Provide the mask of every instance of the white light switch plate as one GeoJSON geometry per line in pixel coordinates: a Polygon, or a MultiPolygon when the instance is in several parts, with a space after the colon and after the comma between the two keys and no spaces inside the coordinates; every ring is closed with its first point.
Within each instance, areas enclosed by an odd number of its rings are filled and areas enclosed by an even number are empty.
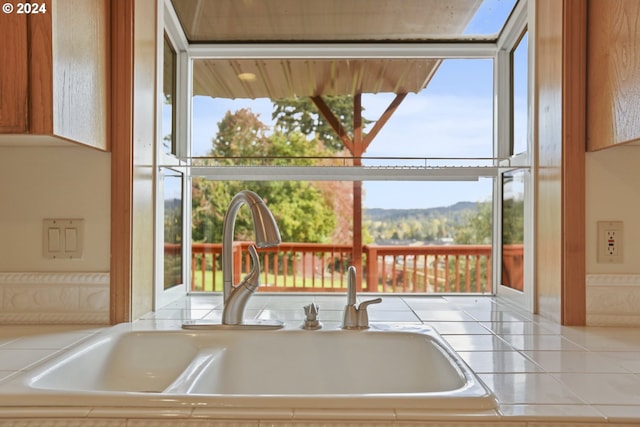
{"type": "Polygon", "coordinates": [[[83,257],[84,219],[43,219],[43,257],[50,259],[78,259],[83,257]]]}

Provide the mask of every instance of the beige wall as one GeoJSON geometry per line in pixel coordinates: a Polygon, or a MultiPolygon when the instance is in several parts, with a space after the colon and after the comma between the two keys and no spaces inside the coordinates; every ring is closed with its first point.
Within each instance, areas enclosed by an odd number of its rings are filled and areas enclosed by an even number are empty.
{"type": "Polygon", "coordinates": [[[640,274],[640,205],[640,146],[619,146],[587,154],[587,173],[586,182],[587,188],[586,211],[586,257],[588,274],[640,274]],[[596,258],[597,248],[597,223],[601,220],[620,220],[624,222],[623,237],[623,264],[608,264],[598,263],[596,258]]]}
{"type": "Polygon", "coordinates": [[[640,327],[640,261],[640,184],[640,146],[618,146],[587,154],[586,161],[587,172],[586,183],[586,224],[585,228],[586,246],[586,296],[587,325],[598,326],[631,326],[640,327]],[[623,262],[618,264],[597,263],[597,222],[601,220],[616,220],[623,221],[623,262]]]}
{"type": "Polygon", "coordinates": [[[3,164],[0,170],[0,233],[2,243],[0,247],[0,272],[45,272],[62,271],[85,272],[108,272],[110,267],[110,154],[75,145],[61,146],[29,146],[30,141],[20,138],[15,146],[0,145],[0,156],[3,164]],[[65,260],[45,259],[42,254],[42,221],[46,218],[83,218],[85,230],[83,259],[65,260]]]}

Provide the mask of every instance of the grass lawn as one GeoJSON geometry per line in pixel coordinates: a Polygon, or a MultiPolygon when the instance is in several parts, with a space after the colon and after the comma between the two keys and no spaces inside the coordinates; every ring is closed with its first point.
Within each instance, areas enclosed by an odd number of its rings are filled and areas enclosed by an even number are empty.
{"type": "MultiPolygon", "coordinates": [[[[222,271],[216,271],[215,278],[213,271],[205,271],[204,276],[204,289],[203,287],[202,272],[197,270],[194,275],[193,280],[193,290],[198,291],[207,291],[222,292],[222,284],[223,282],[222,271]],[[215,280],[215,288],[214,285],[214,278],[215,280]]],[[[311,278],[296,277],[289,275],[286,276],[286,285],[285,280],[280,274],[277,285],[280,287],[291,288],[291,291],[295,291],[298,289],[311,289],[313,283],[311,278]]],[[[270,274],[265,282],[264,274],[260,275],[261,285],[267,283],[274,286],[275,277],[270,274]]],[[[340,278],[336,275],[334,288],[346,289],[346,277],[343,281],[343,287],[340,286],[340,278]]],[[[315,278],[315,289],[322,291],[322,284],[320,278],[315,278]]],[[[325,279],[326,288],[331,283],[330,279],[325,279]]],[[[237,284],[242,278],[235,278],[237,284]]]]}

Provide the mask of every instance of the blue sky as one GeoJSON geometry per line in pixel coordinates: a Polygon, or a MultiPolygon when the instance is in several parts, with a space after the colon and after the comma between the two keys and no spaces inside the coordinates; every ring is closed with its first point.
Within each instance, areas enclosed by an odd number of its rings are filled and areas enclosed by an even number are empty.
{"type": "MultiPolygon", "coordinates": [[[[493,62],[489,60],[445,60],[427,88],[419,94],[409,94],[366,151],[365,156],[380,157],[407,156],[420,157],[492,157],[493,131],[493,62]]],[[[364,182],[365,195],[364,204],[366,208],[421,208],[447,206],[460,201],[485,201],[491,199],[492,183],[491,179],[482,179],[478,182],[364,182]]],[[[245,100],[236,100],[202,97],[195,97],[193,103],[192,156],[206,155],[217,130],[217,124],[228,110],[234,111],[241,108],[249,108],[261,118],[264,123],[271,125],[272,104],[269,99],[245,100]]],[[[496,31],[512,9],[516,0],[485,0],[467,29],[466,34],[491,33],[496,31]]],[[[395,96],[391,94],[363,94],[364,117],[376,121],[395,96]]]]}

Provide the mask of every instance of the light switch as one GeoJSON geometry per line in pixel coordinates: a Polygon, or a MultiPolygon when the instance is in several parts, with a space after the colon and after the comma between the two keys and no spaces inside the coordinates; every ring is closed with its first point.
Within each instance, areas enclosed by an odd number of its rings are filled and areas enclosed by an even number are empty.
{"type": "Polygon", "coordinates": [[[43,249],[43,256],[46,258],[60,260],[78,259],[83,258],[84,219],[43,219],[43,241],[42,245],[43,249]]]}
{"type": "Polygon", "coordinates": [[[58,228],[48,228],[48,248],[49,252],[58,252],[61,250],[60,243],[60,229],[58,228]]]}
{"type": "Polygon", "coordinates": [[[75,228],[65,228],[65,252],[76,252],[77,250],[77,229],[75,228]]]}

